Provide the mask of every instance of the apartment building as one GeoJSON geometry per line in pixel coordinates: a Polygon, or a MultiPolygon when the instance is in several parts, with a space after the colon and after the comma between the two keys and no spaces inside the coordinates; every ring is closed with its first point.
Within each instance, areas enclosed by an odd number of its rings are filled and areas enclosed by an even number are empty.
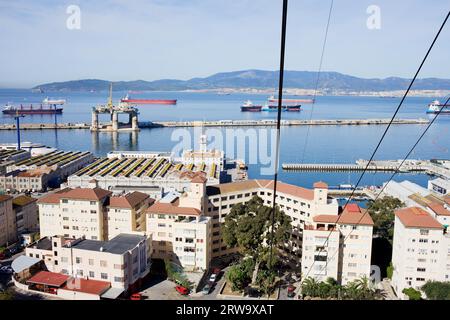
{"type": "Polygon", "coordinates": [[[50,183],[51,180],[54,179],[55,175],[54,171],[50,168],[36,168],[38,169],[20,170],[16,170],[8,172],[0,176],[0,189],[8,191],[26,192],[27,191],[45,191],[50,183]]]}
{"type": "Polygon", "coordinates": [[[103,240],[107,239],[107,231],[105,227],[106,207],[111,192],[99,188],[89,189],[73,189],[67,188],[45,196],[38,200],[40,224],[40,231],[41,237],[61,235],[67,238],[79,238],[84,237],[91,240],[103,240]]]}
{"type": "Polygon", "coordinates": [[[170,193],[162,199],[150,206],[147,212],[147,233],[153,238],[153,250],[152,257],[158,259],[169,259],[189,271],[197,271],[209,269],[211,256],[210,251],[211,235],[210,237],[211,223],[211,218],[204,215],[204,211],[206,200],[206,178],[197,175],[191,182],[189,189],[182,193],[170,193]]]}
{"type": "Polygon", "coordinates": [[[8,195],[0,195],[0,246],[9,245],[13,243],[17,240],[16,223],[16,219],[12,203],[13,197],[8,195]]]}
{"type": "Polygon", "coordinates": [[[110,239],[121,233],[127,233],[137,231],[145,231],[145,210],[153,200],[148,195],[138,192],[134,192],[124,195],[115,196],[109,191],[96,187],[94,188],[77,188],[75,189],[67,188],[43,197],[38,200],[41,237],[48,236],[62,235],[67,238],[79,238],[84,237],[91,240],[105,240],[110,239]]]}
{"type": "Polygon", "coordinates": [[[392,279],[392,285],[398,297],[406,300],[406,296],[402,291],[406,288],[413,288],[419,290],[428,280],[443,281],[450,281],[450,237],[444,226],[427,211],[419,207],[409,207],[395,211],[395,217],[392,262],[394,269],[392,279]]]}
{"type": "Polygon", "coordinates": [[[16,233],[21,234],[27,232],[34,232],[39,230],[38,213],[37,199],[25,195],[21,195],[13,199],[12,203],[16,221],[16,233]]]}
{"type": "MultiPolygon", "coordinates": [[[[277,205],[291,218],[292,228],[291,240],[285,244],[284,250],[295,265],[301,261],[302,235],[305,223],[311,222],[313,217],[319,214],[337,214],[339,207],[337,200],[328,197],[328,187],[326,183],[320,182],[315,183],[312,190],[280,182],[278,182],[277,189],[277,205]]],[[[263,199],[265,205],[271,206],[273,199],[273,180],[248,180],[246,181],[228,183],[207,187],[208,202],[206,215],[212,217],[212,258],[224,258],[236,251],[232,248],[228,248],[223,241],[221,234],[221,226],[224,222],[226,216],[234,205],[238,203],[244,203],[250,200],[253,196],[257,196],[263,199]]]]}
{"type": "Polygon", "coordinates": [[[155,200],[150,198],[148,194],[135,191],[121,196],[111,196],[107,208],[107,218],[108,238],[111,239],[118,235],[118,234],[125,233],[132,231],[146,231],[146,211],[150,205],[154,203],[155,200]]]}
{"type": "Polygon", "coordinates": [[[314,216],[311,223],[304,227],[303,235],[302,276],[315,278],[319,281],[323,281],[330,277],[334,278],[343,285],[365,276],[369,277],[371,268],[371,258],[373,227],[373,221],[370,216],[366,211],[355,204],[348,204],[340,214],[322,214],[314,216]]]}
{"type": "Polygon", "coordinates": [[[69,239],[61,236],[49,237],[43,238],[27,247],[25,253],[27,256],[44,260],[45,265],[49,271],[62,274],[81,279],[103,281],[111,283],[111,287],[120,289],[124,292],[133,291],[139,287],[143,278],[149,273],[151,264],[150,256],[151,252],[151,239],[142,234],[120,234],[108,241],[89,240],[83,238],[75,239],[69,239]]]}

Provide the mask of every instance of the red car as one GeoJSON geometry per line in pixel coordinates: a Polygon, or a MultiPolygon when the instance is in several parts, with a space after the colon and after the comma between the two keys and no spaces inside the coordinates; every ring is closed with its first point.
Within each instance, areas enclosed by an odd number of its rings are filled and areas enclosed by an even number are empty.
{"type": "Polygon", "coordinates": [[[176,291],[180,293],[182,295],[187,295],[189,294],[189,290],[186,288],[182,286],[179,286],[179,285],[175,287],[176,291]]]}
{"type": "Polygon", "coordinates": [[[136,294],[132,294],[130,297],[130,300],[142,300],[142,295],[138,293],[134,293],[136,294]]]}

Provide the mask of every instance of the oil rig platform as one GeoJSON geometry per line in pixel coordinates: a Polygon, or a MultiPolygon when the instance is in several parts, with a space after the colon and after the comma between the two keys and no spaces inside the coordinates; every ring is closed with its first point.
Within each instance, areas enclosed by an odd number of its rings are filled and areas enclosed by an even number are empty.
{"type": "Polygon", "coordinates": [[[112,85],[111,83],[110,88],[109,96],[107,104],[103,105],[98,105],[92,108],[92,120],[90,130],[95,132],[100,131],[114,132],[121,131],[139,131],[138,120],[138,115],[139,113],[137,108],[125,102],[120,102],[116,105],[113,104],[112,99],[112,85]],[[99,123],[99,115],[103,114],[109,114],[111,121],[108,123],[99,123]],[[123,123],[119,122],[119,114],[128,114],[129,119],[128,123],[123,123]]]}

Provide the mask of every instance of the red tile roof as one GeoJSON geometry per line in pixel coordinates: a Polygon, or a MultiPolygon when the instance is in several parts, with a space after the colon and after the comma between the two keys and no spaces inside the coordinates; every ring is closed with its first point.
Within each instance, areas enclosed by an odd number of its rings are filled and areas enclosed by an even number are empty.
{"type": "Polygon", "coordinates": [[[437,215],[446,216],[450,216],[450,211],[445,208],[444,205],[437,203],[431,203],[427,206],[437,215]]]}
{"type": "Polygon", "coordinates": [[[436,220],[426,211],[418,207],[410,207],[402,209],[396,211],[395,214],[400,220],[402,224],[406,227],[417,228],[442,229],[442,225],[436,220]]]}
{"type": "Polygon", "coordinates": [[[179,207],[179,201],[177,198],[177,200],[171,203],[167,203],[157,202],[147,209],[147,213],[151,214],[153,213],[157,214],[184,215],[196,215],[196,216],[201,214],[201,211],[195,208],[189,207],[179,207]]]}
{"type": "Polygon", "coordinates": [[[109,206],[111,207],[122,208],[133,208],[138,204],[148,199],[152,202],[149,203],[154,203],[154,199],[149,199],[150,198],[148,194],[143,193],[141,192],[135,191],[122,196],[115,196],[110,198],[110,202],[109,206]]]}
{"type": "Polygon", "coordinates": [[[39,284],[57,287],[61,287],[69,278],[69,276],[58,273],[56,273],[45,271],[40,271],[32,277],[27,281],[28,283],[39,284]]]}
{"type": "Polygon", "coordinates": [[[207,178],[203,175],[197,175],[190,181],[193,183],[205,183],[207,180],[207,178]]]}
{"type": "Polygon", "coordinates": [[[319,182],[315,182],[313,185],[314,188],[328,189],[328,184],[322,181],[317,181],[319,182]]]}
{"type": "Polygon", "coordinates": [[[79,188],[73,189],[65,193],[60,197],[66,199],[86,200],[90,200],[97,201],[102,199],[112,194],[112,192],[96,187],[98,188],[79,188]]]}
{"type": "Polygon", "coordinates": [[[86,293],[91,294],[100,295],[107,291],[111,286],[110,282],[101,281],[88,279],[76,278],[71,277],[61,289],[66,290],[86,293]]]}
{"type": "MultiPolygon", "coordinates": [[[[257,189],[268,191],[273,190],[274,185],[273,180],[258,179],[260,180],[249,180],[236,182],[226,183],[213,186],[219,190],[221,194],[252,190],[259,190],[257,189]]],[[[293,185],[287,184],[282,182],[278,182],[277,187],[277,193],[282,193],[293,196],[305,199],[306,200],[314,200],[314,191],[312,190],[293,185]]]]}
{"type": "Polygon", "coordinates": [[[354,204],[348,204],[344,209],[339,215],[330,215],[326,214],[313,217],[313,222],[324,223],[351,224],[352,225],[366,225],[373,226],[374,223],[369,213],[365,210],[361,209],[358,205],[354,204]]]}

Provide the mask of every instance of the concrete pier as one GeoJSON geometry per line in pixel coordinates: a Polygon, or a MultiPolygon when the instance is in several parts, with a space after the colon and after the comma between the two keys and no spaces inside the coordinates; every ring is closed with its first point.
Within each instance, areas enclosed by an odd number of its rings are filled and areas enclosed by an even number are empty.
{"type": "MultiPolygon", "coordinates": [[[[276,126],[276,120],[228,120],[206,121],[177,121],[155,122],[138,122],[138,113],[136,108],[118,111],[117,116],[111,115],[112,123],[106,124],[101,124],[98,119],[99,113],[106,113],[111,114],[111,110],[98,110],[93,107],[91,124],[83,123],[60,123],[56,124],[52,123],[22,123],[20,126],[22,130],[26,130],[63,129],[90,129],[93,131],[113,131],[130,130],[135,131],[146,128],[175,127],[267,127],[276,126]],[[120,112],[128,113],[131,120],[128,124],[122,124],[115,120],[120,112]]],[[[350,125],[387,125],[391,119],[344,119],[331,120],[281,120],[281,126],[327,126],[350,125]]],[[[430,122],[426,119],[395,119],[392,124],[399,125],[424,125],[430,122]]],[[[15,130],[15,124],[0,124],[0,130],[15,130]]]]}

